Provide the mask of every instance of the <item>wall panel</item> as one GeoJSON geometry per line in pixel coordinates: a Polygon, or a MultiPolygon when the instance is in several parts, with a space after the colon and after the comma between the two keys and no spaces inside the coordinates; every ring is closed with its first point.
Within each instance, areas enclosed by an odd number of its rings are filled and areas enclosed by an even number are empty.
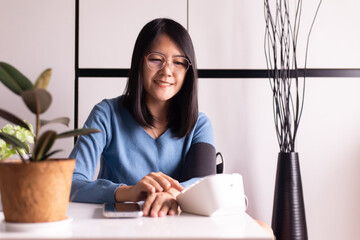
{"type": "Polygon", "coordinates": [[[130,1],[126,0],[80,0],[79,57],[79,68],[129,68],[130,66],[133,47],[137,36],[142,27],[149,21],[155,18],[164,17],[172,18],[182,24],[186,27],[186,0],[175,1],[161,0],[154,0],[150,1],[142,0],[134,0],[130,1]]]}
{"type": "Polygon", "coordinates": [[[86,120],[94,105],[100,102],[104,99],[114,98],[122,94],[125,88],[127,79],[123,78],[80,78],[79,85],[79,126],[82,127],[86,120]]]}
{"type": "Polygon", "coordinates": [[[360,233],[360,229],[356,227],[360,225],[360,208],[358,203],[360,199],[360,189],[356,187],[359,183],[360,155],[359,147],[360,141],[360,109],[359,104],[360,78],[344,79],[309,79],[307,84],[306,103],[299,133],[298,147],[302,166],[303,182],[308,220],[309,236],[314,239],[357,239],[360,233]]]}
{"type": "Polygon", "coordinates": [[[216,150],[222,152],[225,162],[225,173],[239,173],[243,175],[246,194],[249,200],[249,207],[248,212],[260,219],[264,220],[270,223],[269,219],[271,214],[273,189],[275,178],[276,161],[278,148],[273,121],[272,109],[271,92],[269,84],[267,79],[200,79],[199,91],[200,111],[205,112],[212,121],[215,133],[215,138],[216,150]]]}
{"type": "MultiPolygon", "coordinates": [[[[266,68],[264,53],[264,36],[265,30],[264,1],[212,0],[190,0],[189,9],[189,30],[194,42],[197,53],[199,68],[262,69],[266,68]]],[[[354,23],[360,22],[360,16],[357,12],[360,8],[360,2],[355,0],[346,0],[341,2],[334,0],[323,1],[310,37],[309,46],[308,68],[360,68],[360,47],[358,40],[360,33],[360,28],[355,27],[354,23]]],[[[303,1],[298,42],[298,57],[299,67],[304,67],[307,38],[319,1],[303,1]]]]}
{"type": "Polygon", "coordinates": [[[223,69],[232,68],[266,68],[266,63],[263,57],[263,37],[265,22],[261,18],[263,15],[263,1],[246,1],[226,0],[222,1],[214,0],[190,0],[189,9],[189,31],[193,40],[197,54],[198,64],[198,68],[219,68],[223,69]]]}

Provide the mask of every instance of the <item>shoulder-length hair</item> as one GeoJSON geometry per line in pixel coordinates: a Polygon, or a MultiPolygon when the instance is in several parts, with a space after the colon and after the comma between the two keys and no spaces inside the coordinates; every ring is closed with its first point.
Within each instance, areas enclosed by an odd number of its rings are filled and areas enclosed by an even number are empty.
{"type": "Polygon", "coordinates": [[[178,23],[173,20],[164,18],[160,18],[151,21],[144,26],[140,32],[135,43],[129,76],[124,94],[124,104],[131,114],[142,127],[154,127],[154,119],[146,105],[145,100],[145,90],[143,86],[143,73],[144,57],[148,52],[157,38],[162,34],[169,36],[182,51],[191,63],[190,67],[186,73],[184,81],[181,89],[171,100],[168,116],[168,127],[174,132],[177,137],[181,138],[187,136],[191,131],[195,125],[198,117],[198,105],[197,72],[195,54],[194,48],[190,37],[186,29],[178,23]]]}

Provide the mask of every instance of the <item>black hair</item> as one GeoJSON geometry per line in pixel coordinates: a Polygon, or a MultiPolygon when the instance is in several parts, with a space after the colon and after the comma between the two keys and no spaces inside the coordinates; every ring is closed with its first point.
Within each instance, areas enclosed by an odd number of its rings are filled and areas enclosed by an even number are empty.
{"type": "Polygon", "coordinates": [[[143,86],[143,71],[144,57],[148,52],[157,38],[162,34],[168,35],[183,52],[191,64],[187,72],[181,89],[171,100],[168,116],[168,126],[174,132],[177,137],[181,138],[188,135],[195,125],[198,117],[198,104],[197,73],[195,53],[192,41],[186,29],[180,24],[173,20],[165,18],[159,18],[151,21],[144,26],[140,32],[135,43],[129,76],[124,94],[124,104],[129,111],[140,125],[144,127],[154,127],[154,119],[146,105],[145,100],[145,90],[143,86]]]}

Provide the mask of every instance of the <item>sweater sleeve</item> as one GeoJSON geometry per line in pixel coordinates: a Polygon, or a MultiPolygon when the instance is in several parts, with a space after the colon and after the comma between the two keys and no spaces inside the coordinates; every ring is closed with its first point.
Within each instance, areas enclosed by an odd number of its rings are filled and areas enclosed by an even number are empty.
{"type": "Polygon", "coordinates": [[[93,180],[97,165],[103,151],[109,139],[111,139],[111,131],[110,126],[111,110],[109,104],[105,100],[95,106],[91,112],[84,126],[85,128],[89,127],[99,129],[102,133],[80,136],[78,139],[69,157],[76,159],[75,171],[74,169],[72,184],[70,200],[77,202],[83,202],[96,203],[111,202],[115,202],[115,193],[120,184],[117,184],[105,179],[101,179],[93,180]]]}
{"type": "Polygon", "coordinates": [[[199,113],[198,121],[197,122],[194,128],[191,145],[193,146],[194,144],[201,143],[206,143],[210,144],[214,146],[214,134],[212,124],[209,118],[203,113],[199,113]]]}

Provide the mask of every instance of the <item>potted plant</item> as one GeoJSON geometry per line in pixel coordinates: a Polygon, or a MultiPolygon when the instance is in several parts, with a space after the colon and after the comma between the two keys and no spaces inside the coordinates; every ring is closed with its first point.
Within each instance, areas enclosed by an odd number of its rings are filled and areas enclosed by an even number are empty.
{"type": "Polygon", "coordinates": [[[297,54],[297,41],[299,31],[302,1],[298,0],[294,2],[295,10],[295,15],[293,19],[291,16],[290,6],[288,1],[284,0],[274,1],[271,5],[269,0],[264,0],[266,28],[265,37],[265,52],[269,78],[270,83],[273,95],[273,107],[275,127],[280,150],[278,156],[272,219],[272,226],[276,239],[287,239],[291,240],[300,239],[308,239],[301,176],[298,152],[296,152],[296,139],[302,113],[304,102],[307,52],[310,34],[320,6],[322,2],[320,1],[309,31],[306,48],[305,63],[303,75],[298,67],[297,54]]]}
{"type": "MultiPolygon", "coordinates": [[[[51,77],[51,69],[46,69],[38,78],[34,84],[18,70],[9,64],[4,62],[0,62],[0,81],[10,90],[21,97],[29,110],[35,115],[35,126],[34,143],[31,149],[23,142],[16,137],[6,132],[0,132],[0,139],[11,145],[18,154],[21,159],[15,160],[0,161],[0,181],[1,199],[6,222],[45,222],[60,221],[66,219],[66,213],[68,206],[73,172],[75,164],[75,159],[56,159],[50,157],[62,150],[52,150],[53,143],[58,139],[99,132],[97,129],[78,129],[60,133],[53,130],[43,130],[43,127],[51,124],[58,123],[63,124],[68,126],[70,120],[66,117],[57,118],[52,120],[45,120],[40,118],[40,115],[48,109],[52,100],[51,94],[46,89],[51,77]],[[21,149],[25,150],[25,156],[21,149]]],[[[0,109],[0,117],[26,129],[30,130],[30,126],[18,117],[3,109],[0,109]]]]}

